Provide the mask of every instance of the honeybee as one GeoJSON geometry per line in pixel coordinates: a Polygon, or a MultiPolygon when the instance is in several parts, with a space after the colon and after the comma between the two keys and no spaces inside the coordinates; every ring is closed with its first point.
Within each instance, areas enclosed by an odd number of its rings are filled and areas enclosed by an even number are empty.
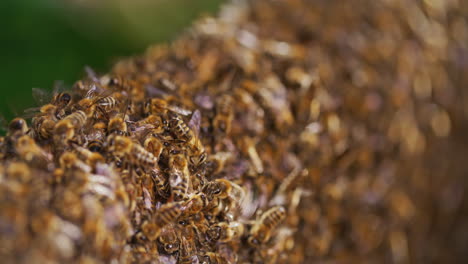
{"type": "Polygon", "coordinates": [[[184,210],[184,216],[187,216],[194,215],[200,212],[207,207],[210,201],[209,201],[207,196],[202,192],[197,192],[196,194],[192,194],[186,203],[186,210],[184,210]]]}
{"type": "Polygon", "coordinates": [[[107,119],[107,112],[115,108],[120,103],[112,96],[110,96],[113,90],[106,90],[102,91],[94,83],[84,97],[79,101],[72,107],[76,110],[81,110],[85,112],[88,118],[93,118],[98,117],[99,113],[107,119]]]}
{"type": "Polygon", "coordinates": [[[13,162],[9,164],[6,170],[6,174],[9,178],[17,180],[21,182],[28,182],[31,178],[32,176],[30,168],[28,167],[26,163],[22,162],[13,162]]]}
{"type": "Polygon", "coordinates": [[[74,148],[75,150],[78,154],[81,159],[85,160],[87,164],[94,168],[97,163],[104,163],[105,161],[104,157],[100,154],[96,152],[93,152],[87,149],[75,144],[74,148]]]}
{"type": "Polygon", "coordinates": [[[36,108],[32,108],[25,110],[26,115],[35,114],[39,109],[40,116],[46,115],[56,120],[62,119],[66,114],[65,110],[70,104],[72,100],[72,96],[68,93],[64,92],[60,93],[56,93],[53,97],[50,103],[46,104],[47,98],[49,98],[46,92],[42,90],[37,88],[33,88],[33,96],[39,104],[44,106],[36,108]]]}
{"type": "Polygon", "coordinates": [[[89,131],[86,136],[87,142],[87,147],[91,152],[95,152],[99,153],[103,152],[105,143],[106,135],[107,124],[103,122],[98,122],[93,125],[93,126],[89,131]]]}
{"type": "Polygon", "coordinates": [[[27,134],[28,130],[29,130],[28,127],[27,123],[24,119],[20,118],[15,118],[9,123],[8,127],[7,136],[10,137],[18,137],[27,134]]]}
{"type": "Polygon", "coordinates": [[[244,226],[242,223],[236,222],[229,222],[231,223],[224,222],[220,222],[210,227],[206,234],[209,239],[210,240],[224,243],[238,239],[243,235],[244,231],[244,226]]]}
{"type": "Polygon", "coordinates": [[[207,183],[203,189],[206,194],[210,200],[217,198],[224,199],[229,198],[236,201],[242,201],[245,196],[245,192],[243,188],[237,184],[231,181],[224,179],[217,179],[207,183]]]}
{"type": "Polygon", "coordinates": [[[178,263],[181,264],[187,264],[197,263],[199,262],[195,259],[198,257],[194,254],[196,249],[196,248],[192,239],[187,239],[183,236],[181,240],[181,245],[178,258],[178,263]]]}
{"type": "Polygon", "coordinates": [[[158,238],[158,240],[167,254],[172,254],[179,250],[179,240],[178,235],[175,230],[174,224],[170,224],[164,228],[158,238]]]}
{"type": "Polygon", "coordinates": [[[274,206],[268,210],[263,213],[260,217],[254,224],[251,229],[249,233],[248,242],[251,246],[256,247],[267,242],[270,238],[272,233],[279,224],[285,219],[286,215],[286,209],[282,206],[274,206]]]}
{"type": "Polygon", "coordinates": [[[187,116],[191,114],[192,113],[190,110],[186,109],[173,105],[172,105],[166,100],[159,98],[151,98],[146,101],[143,108],[145,114],[150,115],[157,115],[161,116],[166,117],[169,111],[180,115],[187,116]]]}
{"type": "Polygon", "coordinates": [[[200,111],[196,110],[193,114],[190,121],[188,126],[178,115],[173,115],[169,123],[170,127],[177,138],[177,139],[187,143],[187,148],[190,162],[193,166],[197,166],[204,163],[207,157],[205,150],[201,141],[198,136],[201,120],[201,115],[200,111]]]}
{"type": "Polygon", "coordinates": [[[67,170],[79,170],[88,173],[92,172],[91,171],[91,167],[79,159],[78,158],[76,154],[72,152],[66,151],[61,155],[59,159],[59,163],[62,169],[67,170]]]}
{"type": "Polygon", "coordinates": [[[190,176],[188,168],[188,163],[183,154],[176,154],[170,156],[169,163],[170,173],[169,177],[169,181],[171,188],[172,193],[172,197],[174,201],[179,201],[188,199],[188,191],[190,187],[190,176]]]}
{"type": "Polygon", "coordinates": [[[109,120],[107,130],[109,134],[120,135],[118,136],[123,136],[128,134],[128,128],[127,124],[126,115],[124,114],[117,114],[109,120]]]}
{"type": "Polygon", "coordinates": [[[214,130],[218,134],[226,135],[230,133],[231,128],[231,124],[234,116],[232,108],[233,100],[231,96],[229,95],[222,95],[217,101],[216,110],[216,114],[213,121],[214,130]]]}
{"type": "Polygon", "coordinates": [[[50,161],[50,154],[46,153],[41,147],[37,145],[33,138],[27,135],[24,135],[17,139],[15,146],[15,150],[19,157],[30,164],[41,166],[48,166],[50,161]]]}
{"type": "Polygon", "coordinates": [[[169,224],[174,223],[181,214],[184,208],[181,203],[174,202],[170,202],[172,203],[167,203],[163,205],[160,207],[155,215],[154,224],[160,229],[169,224]]]}
{"type": "Polygon", "coordinates": [[[36,138],[41,139],[47,139],[51,138],[53,134],[56,121],[48,116],[37,116],[39,117],[34,117],[32,120],[32,126],[33,130],[35,133],[36,138]]]}
{"type": "Polygon", "coordinates": [[[160,196],[164,198],[168,198],[169,196],[170,186],[168,181],[160,171],[155,169],[151,169],[153,170],[150,170],[149,174],[153,180],[154,183],[156,187],[156,191],[160,196]]]}
{"type": "Polygon", "coordinates": [[[143,147],[148,151],[154,155],[158,160],[160,156],[163,151],[164,147],[163,143],[158,136],[159,131],[155,130],[150,130],[147,134],[143,140],[143,147]]]}
{"type": "Polygon", "coordinates": [[[123,157],[127,159],[131,165],[134,165],[148,168],[149,167],[154,167],[157,163],[157,158],[151,153],[145,150],[140,144],[133,142],[130,138],[122,136],[115,136],[113,135],[108,137],[107,145],[110,152],[119,157],[123,157]]]}
{"type": "Polygon", "coordinates": [[[73,139],[75,135],[75,131],[81,129],[85,124],[87,120],[86,114],[83,111],[79,110],[67,116],[63,119],[59,121],[55,124],[54,131],[54,137],[55,141],[59,144],[67,143],[69,140],[73,139]]]}
{"type": "Polygon", "coordinates": [[[200,264],[227,264],[229,263],[224,257],[217,253],[211,252],[207,252],[205,255],[200,257],[200,264]]]}

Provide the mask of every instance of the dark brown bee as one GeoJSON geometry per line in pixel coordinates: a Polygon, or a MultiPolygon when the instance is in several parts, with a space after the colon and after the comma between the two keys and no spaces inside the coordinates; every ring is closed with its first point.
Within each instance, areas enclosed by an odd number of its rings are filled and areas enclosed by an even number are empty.
{"type": "Polygon", "coordinates": [[[233,98],[229,95],[223,95],[217,99],[216,112],[213,122],[213,126],[216,133],[222,135],[228,135],[231,130],[231,124],[234,116],[233,111],[233,98]]]}

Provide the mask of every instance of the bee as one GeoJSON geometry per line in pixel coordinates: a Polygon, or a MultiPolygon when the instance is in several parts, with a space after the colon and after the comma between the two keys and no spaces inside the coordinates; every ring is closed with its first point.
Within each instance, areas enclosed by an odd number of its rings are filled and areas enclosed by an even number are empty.
{"type": "Polygon", "coordinates": [[[73,139],[75,135],[75,131],[81,129],[85,124],[87,120],[86,114],[83,111],[79,110],[67,116],[63,119],[57,122],[54,127],[54,138],[57,143],[62,144],[67,142],[73,139]]]}
{"type": "Polygon", "coordinates": [[[53,135],[56,122],[53,118],[51,118],[48,116],[37,116],[39,117],[34,117],[32,120],[32,127],[35,134],[36,138],[43,140],[51,138],[53,135]]]}
{"type": "Polygon", "coordinates": [[[252,227],[249,233],[248,242],[251,246],[256,247],[267,242],[270,238],[272,233],[279,224],[285,219],[286,215],[286,209],[282,206],[275,206],[264,212],[252,227]]]}
{"type": "Polygon", "coordinates": [[[41,147],[37,145],[34,139],[27,135],[24,135],[17,139],[15,146],[15,150],[19,157],[30,164],[38,165],[42,167],[43,166],[48,166],[50,159],[50,154],[46,153],[41,147]]]}
{"type": "Polygon", "coordinates": [[[207,252],[205,255],[201,256],[200,260],[200,264],[228,264],[228,262],[224,257],[217,253],[211,252],[207,252]]]}
{"type": "Polygon", "coordinates": [[[209,201],[207,196],[202,192],[197,192],[196,194],[192,194],[186,203],[186,209],[184,212],[184,216],[188,216],[197,214],[203,210],[209,205],[210,201],[209,201]]]}
{"type": "Polygon", "coordinates": [[[25,162],[13,162],[9,164],[6,170],[6,175],[7,175],[12,179],[18,180],[21,182],[29,182],[32,178],[31,170],[30,169],[25,162]]]}
{"type": "Polygon", "coordinates": [[[66,114],[65,110],[70,104],[72,100],[72,96],[68,93],[65,92],[61,93],[56,93],[53,97],[50,103],[46,104],[46,98],[50,98],[45,91],[37,88],[33,88],[33,96],[39,104],[43,106],[36,108],[31,108],[25,110],[26,115],[35,114],[38,110],[40,116],[48,116],[52,118],[56,121],[62,119],[66,114]]]}
{"type": "Polygon", "coordinates": [[[87,164],[94,168],[95,167],[97,163],[104,163],[105,161],[104,157],[100,154],[96,152],[93,152],[85,148],[75,144],[74,148],[80,158],[86,161],[87,164]]]}
{"type": "Polygon", "coordinates": [[[169,181],[171,188],[172,193],[172,197],[174,201],[179,201],[188,199],[188,193],[190,186],[190,176],[188,168],[188,163],[183,154],[176,154],[170,156],[169,165],[170,170],[169,181]]]}
{"type": "Polygon", "coordinates": [[[212,225],[206,234],[210,241],[215,241],[224,243],[229,242],[238,239],[244,234],[244,226],[242,223],[236,222],[229,222],[231,223],[223,222],[219,222],[218,224],[212,225]]]}
{"type": "Polygon", "coordinates": [[[85,112],[88,118],[93,118],[98,117],[99,112],[104,118],[108,119],[107,114],[110,110],[114,109],[119,103],[114,97],[110,96],[112,90],[108,90],[100,91],[98,87],[93,84],[84,97],[72,107],[76,110],[81,110],[85,112]]]}
{"type": "Polygon", "coordinates": [[[126,115],[117,114],[116,116],[112,117],[109,121],[107,129],[108,133],[121,136],[128,135],[128,128],[127,124],[126,115]]]}
{"type": "Polygon", "coordinates": [[[159,170],[153,169],[151,170],[150,170],[149,174],[153,180],[154,183],[156,187],[156,191],[160,196],[164,198],[168,198],[169,196],[170,187],[169,182],[159,170]]]}
{"type": "Polygon", "coordinates": [[[178,235],[173,224],[170,224],[164,228],[158,238],[159,243],[161,244],[164,250],[167,254],[172,254],[179,250],[179,240],[178,235]]]}
{"type": "Polygon", "coordinates": [[[195,254],[196,246],[195,248],[194,242],[193,240],[182,237],[180,250],[179,251],[178,261],[177,263],[181,264],[185,264],[198,263],[197,259],[196,261],[197,256],[195,254]]]}
{"type": "Polygon", "coordinates": [[[229,95],[222,95],[217,101],[216,110],[216,114],[214,118],[213,123],[214,129],[217,134],[226,135],[230,134],[231,128],[231,124],[234,116],[233,111],[233,98],[229,95]]]}
{"type": "Polygon", "coordinates": [[[143,148],[140,144],[133,142],[130,138],[122,136],[109,136],[107,143],[109,152],[114,153],[114,155],[125,158],[128,160],[131,165],[135,165],[148,168],[149,167],[154,167],[157,163],[157,159],[154,155],[143,148]]]}
{"type": "Polygon", "coordinates": [[[106,135],[107,124],[103,122],[98,122],[93,125],[93,126],[89,131],[87,135],[87,147],[90,151],[100,153],[101,153],[101,155],[104,150],[106,135]]]}
{"type": "Polygon", "coordinates": [[[204,147],[199,137],[198,137],[201,120],[201,114],[198,110],[193,113],[191,120],[190,120],[188,125],[184,122],[180,116],[176,115],[172,116],[169,125],[175,135],[177,139],[187,143],[187,148],[190,162],[193,166],[197,166],[204,163],[207,157],[204,147]]]}
{"type": "Polygon", "coordinates": [[[143,147],[148,151],[154,155],[158,160],[160,156],[163,151],[164,146],[163,143],[158,136],[159,131],[155,130],[150,130],[147,134],[143,140],[143,147]]]}
{"type": "Polygon", "coordinates": [[[170,112],[185,116],[189,116],[192,112],[190,110],[173,105],[172,105],[166,100],[159,98],[151,98],[146,101],[143,107],[143,110],[145,114],[150,115],[157,115],[165,117],[167,116],[168,112],[170,112]]]}
{"type": "Polygon", "coordinates": [[[62,169],[67,170],[77,170],[89,173],[91,172],[91,167],[79,159],[76,154],[72,152],[66,151],[61,155],[59,159],[59,163],[62,169]]]}
{"type": "Polygon", "coordinates": [[[209,182],[205,185],[204,190],[210,200],[215,199],[213,198],[225,199],[229,198],[235,201],[242,201],[245,196],[245,192],[243,188],[237,184],[231,181],[224,179],[216,179],[216,180],[209,182]]]}
{"type": "Polygon", "coordinates": [[[15,118],[9,123],[8,127],[7,136],[10,137],[18,137],[27,134],[28,130],[29,131],[27,123],[23,118],[15,118]]]}
{"type": "Polygon", "coordinates": [[[156,226],[158,229],[158,235],[163,227],[167,226],[167,225],[175,222],[185,208],[180,203],[174,202],[170,202],[172,203],[167,203],[161,206],[158,210],[156,214],[153,222],[156,226]]]}

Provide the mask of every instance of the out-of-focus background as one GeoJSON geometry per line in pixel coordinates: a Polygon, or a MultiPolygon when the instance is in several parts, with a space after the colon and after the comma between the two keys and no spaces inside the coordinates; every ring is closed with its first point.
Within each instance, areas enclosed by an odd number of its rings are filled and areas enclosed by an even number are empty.
{"type": "Polygon", "coordinates": [[[84,75],[83,69],[85,65],[89,65],[98,72],[106,72],[114,62],[120,58],[140,53],[151,44],[171,41],[197,18],[205,14],[215,14],[224,0],[59,0],[0,0],[0,114],[8,120],[17,115],[21,115],[24,109],[37,106],[31,94],[32,88],[51,90],[56,80],[62,80],[67,87],[84,75]]]}

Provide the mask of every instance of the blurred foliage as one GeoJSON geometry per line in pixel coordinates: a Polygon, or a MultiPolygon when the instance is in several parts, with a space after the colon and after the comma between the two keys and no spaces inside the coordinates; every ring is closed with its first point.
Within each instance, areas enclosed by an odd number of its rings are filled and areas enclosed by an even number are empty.
{"type": "Polygon", "coordinates": [[[98,72],[106,72],[114,61],[121,57],[141,53],[149,45],[159,42],[168,42],[179,34],[195,19],[204,13],[215,13],[223,0],[103,0],[99,1],[81,0],[0,0],[0,23],[1,27],[0,42],[0,112],[8,121],[15,115],[20,115],[25,108],[36,106],[31,95],[31,89],[34,87],[51,90],[55,80],[63,80],[66,86],[71,86],[73,82],[84,75],[83,69],[85,65],[89,65],[98,72]]]}

